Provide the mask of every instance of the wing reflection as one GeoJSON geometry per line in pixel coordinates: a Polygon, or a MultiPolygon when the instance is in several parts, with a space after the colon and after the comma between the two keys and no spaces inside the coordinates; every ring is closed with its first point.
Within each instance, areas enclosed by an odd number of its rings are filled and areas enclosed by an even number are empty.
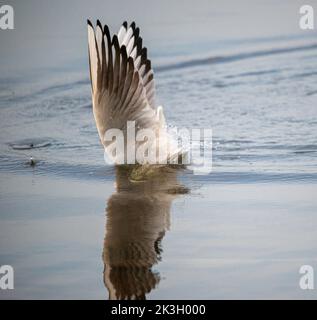
{"type": "Polygon", "coordinates": [[[145,299],[147,294],[159,283],[160,279],[159,273],[152,270],[153,265],[160,261],[162,252],[161,241],[170,225],[170,210],[172,202],[179,194],[187,193],[189,190],[177,183],[177,170],[165,167],[158,169],[154,176],[145,181],[136,183],[129,180],[130,169],[117,167],[116,172],[116,192],[109,198],[106,209],[107,217],[103,254],[104,268],[104,283],[108,290],[110,299],[145,299]]]}

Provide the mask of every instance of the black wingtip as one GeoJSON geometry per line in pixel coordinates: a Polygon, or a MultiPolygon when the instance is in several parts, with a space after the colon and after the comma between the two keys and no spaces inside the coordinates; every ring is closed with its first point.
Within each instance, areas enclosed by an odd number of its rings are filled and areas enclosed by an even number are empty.
{"type": "Polygon", "coordinates": [[[139,37],[136,42],[136,45],[135,45],[137,49],[137,55],[139,56],[141,54],[142,46],[142,39],[143,38],[139,37]]]}
{"type": "Polygon", "coordinates": [[[136,40],[138,38],[140,33],[140,29],[138,27],[134,30],[134,35],[136,40]]]}
{"type": "Polygon", "coordinates": [[[151,71],[151,62],[152,61],[148,60],[146,62],[146,71],[147,73],[150,69],[151,71]]]}
{"type": "Polygon", "coordinates": [[[102,25],[99,19],[97,19],[97,26],[99,26],[101,30],[103,30],[102,25]]]}
{"type": "Polygon", "coordinates": [[[127,53],[126,46],[124,45],[122,45],[120,49],[120,53],[123,54],[121,55],[127,59],[127,53]]]}
{"type": "Polygon", "coordinates": [[[88,18],[87,20],[87,24],[93,28],[93,26],[90,20],[88,18]]]}
{"type": "Polygon", "coordinates": [[[119,42],[118,38],[116,34],[114,34],[112,39],[112,43],[115,47],[119,47],[119,42]]]}
{"type": "Polygon", "coordinates": [[[125,27],[126,30],[128,26],[127,21],[124,21],[122,25],[125,27]]]}
{"type": "Polygon", "coordinates": [[[104,27],[104,34],[108,35],[110,38],[110,33],[108,25],[105,24],[104,27]]]}
{"type": "Polygon", "coordinates": [[[142,50],[141,54],[143,59],[146,60],[147,58],[147,49],[145,46],[142,50]]]}
{"type": "Polygon", "coordinates": [[[130,26],[133,30],[134,32],[136,25],[134,21],[133,21],[130,26]]]}

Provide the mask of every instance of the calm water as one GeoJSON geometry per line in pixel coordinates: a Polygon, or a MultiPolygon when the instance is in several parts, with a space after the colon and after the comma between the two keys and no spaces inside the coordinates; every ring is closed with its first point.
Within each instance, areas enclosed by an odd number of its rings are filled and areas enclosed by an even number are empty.
{"type": "MultiPolygon", "coordinates": [[[[172,27],[173,32],[164,40],[161,35],[171,23],[167,15],[165,23],[151,24],[141,18],[149,44],[149,54],[153,56],[158,103],[163,105],[170,127],[213,128],[213,173],[197,177],[188,170],[166,170],[150,181],[139,184],[130,184],[124,171],[105,165],[92,114],[87,62],[84,49],[71,63],[59,63],[58,67],[32,69],[29,65],[12,75],[9,67],[0,77],[0,190],[0,264],[11,264],[15,270],[15,290],[8,292],[0,291],[0,298],[134,298],[274,298],[317,298],[317,291],[301,291],[298,285],[300,265],[309,264],[317,268],[317,42],[316,33],[302,34],[287,30],[275,36],[260,30],[258,35],[251,32],[246,36],[224,31],[224,40],[220,40],[221,33],[204,38],[209,30],[204,29],[200,36],[189,33],[187,40],[181,32],[186,23],[179,18],[172,27]],[[30,165],[31,156],[36,161],[35,167],[30,165]]],[[[194,29],[208,24],[208,12],[194,11],[192,21],[194,29]]],[[[242,25],[243,14],[232,17],[230,9],[223,7],[222,18],[242,25]]],[[[73,49],[86,48],[86,29],[81,28],[77,40],[81,45],[73,49]]],[[[63,51],[68,37],[58,33],[56,37],[63,51]]]]}

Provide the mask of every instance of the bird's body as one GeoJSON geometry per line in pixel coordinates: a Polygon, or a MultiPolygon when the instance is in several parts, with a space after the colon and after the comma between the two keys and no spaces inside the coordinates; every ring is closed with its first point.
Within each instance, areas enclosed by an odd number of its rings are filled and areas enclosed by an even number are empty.
{"type": "Polygon", "coordinates": [[[162,164],[175,163],[175,159],[178,159],[180,151],[175,140],[171,138],[166,127],[166,123],[162,106],[156,107],[155,102],[155,93],[154,76],[150,61],[147,56],[147,50],[143,45],[139,32],[134,22],[129,26],[125,21],[120,28],[119,32],[111,38],[109,29],[106,24],[103,28],[98,19],[96,29],[88,20],[88,31],[89,57],[93,112],[100,139],[107,153],[116,164],[122,164],[118,159],[124,159],[124,163],[127,164],[129,144],[135,143],[134,151],[141,147],[146,151],[140,164],[144,165],[153,164],[149,155],[154,156],[157,165],[162,164]],[[109,130],[121,130],[124,135],[124,148],[113,153],[113,141],[106,138],[109,130]],[[150,142],[148,137],[139,140],[135,138],[141,130],[149,130],[154,134],[154,138],[150,142]],[[135,127],[135,135],[132,142],[127,139],[128,123],[133,123],[135,127]]]}

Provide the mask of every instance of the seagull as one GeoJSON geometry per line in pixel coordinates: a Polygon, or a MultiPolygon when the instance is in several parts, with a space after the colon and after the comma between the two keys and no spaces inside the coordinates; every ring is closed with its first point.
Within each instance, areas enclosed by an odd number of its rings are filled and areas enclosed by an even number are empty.
{"type": "Polygon", "coordinates": [[[178,148],[178,140],[168,132],[165,118],[162,106],[156,106],[155,99],[155,91],[154,74],[146,47],[143,46],[143,40],[140,34],[140,30],[133,21],[129,26],[125,20],[117,33],[111,37],[108,25],[103,26],[98,19],[95,27],[87,19],[88,33],[88,47],[93,113],[100,140],[107,154],[115,164],[122,164],[119,159],[127,161],[127,151],[130,143],[135,143],[136,149],[141,148],[143,157],[139,163],[144,169],[144,165],[154,164],[149,155],[154,155],[154,158],[164,164],[175,164],[183,153],[182,148],[178,148]],[[136,136],[142,130],[151,130],[155,135],[155,139],[143,138],[136,141],[133,135],[133,141],[126,137],[123,150],[113,150],[113,141],[108,141],[105,137],[109,129],[120,129],[126,136],[129,129],[129,123],[134,123],[136,136]]]}

